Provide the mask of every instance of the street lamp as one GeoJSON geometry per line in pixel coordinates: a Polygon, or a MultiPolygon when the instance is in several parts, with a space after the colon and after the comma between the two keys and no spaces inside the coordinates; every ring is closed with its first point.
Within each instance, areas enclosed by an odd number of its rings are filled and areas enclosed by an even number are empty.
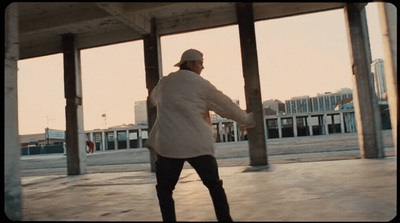
{"type": "Polygon", "coordinates": [[[106,124],[107,119],[107,115],[105,114],[106,113],[102,114],[102,118],[104,119],[105,130],[107,127],[107,122],[106,124]]]}

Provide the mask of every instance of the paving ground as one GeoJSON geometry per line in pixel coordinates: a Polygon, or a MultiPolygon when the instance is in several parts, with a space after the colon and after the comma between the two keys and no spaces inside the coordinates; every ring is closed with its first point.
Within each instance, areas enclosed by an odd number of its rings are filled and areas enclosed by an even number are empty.
{"type": "MultiPolygon", "coordinates": [[[[309,138],[305,138],[294,141],[288,140],[269,142],[270,162],[269,166],[255,167],[248,166],[248,159],[241,154],[246,153],[242,143],[218,145],[217,152],[220,176],[223,180],[234,221],[389,221],[397,215],[397,160],[394,149],[390,147],[390,139],[385,144],[385,153],[390,155],[383,159],[360,159],[357,150],[351,149],[355,144],[354,137],[343,136],[336,140],[327,141],[322,137],[317,139],[321,143],[310,143],[309,138]],[[224,157],[228,148],[230,149],[231,155],[224,157]],[[307,152],[300,151],[307,148],[307,152]]],[[[155,174],[149,171],[149,164],[145,162],[135,164],[131,163],[113,161],[115,165],[98,165],[101,159],[111,160],[110,154],[125,156],[133,151],[125,150],[88,156],[88,161],[93,162],[88,168],[88,174],[76,176],[67,176],[65,167],[58,167],[61,158],[52,155],[22,158],[23,174],[21,181],[23,188],[23,221],[162,221],[155,191],[155,174]],[[57,171],[50,171],[43,167],[51,164],[57,171]]],[[[191,167],[186,164],[174,193],[178,221],[216,221],[211,200],[207,190],[191,167]]],[[[134,154],[136,161],[146,158],[146,152],[136,150],[134,154]]]]}
{"type": "MultiPolygon", "coordinates": [[[[372,160],[359,159],[281,164],[273,164],[266,167],[255,167],[241,166],[220,168],[220,175],[224,182],[224,186],[230,205],[232,218],[236,221],[388,221],[397,215],[397,168],[397,162],[395,157],[389,157],[384,159],[372,160]]],[[[155,190],[155,174],[148,171],[136,171],[134,172],[97,173],[75,176],[52,175],[46,176],[26,177],[22,179],[23,189],[23,221],[161,221],[155,190]]],[[[186,167],[183,171],[179,182],[174,193],[178,221],[216,221],[210,197],[206,188],[202,184],[194,170],[186,167]]]]}

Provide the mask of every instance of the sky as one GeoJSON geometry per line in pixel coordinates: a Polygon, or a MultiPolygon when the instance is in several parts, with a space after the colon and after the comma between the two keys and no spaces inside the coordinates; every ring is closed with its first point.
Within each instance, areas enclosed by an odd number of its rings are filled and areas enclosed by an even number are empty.
{"type": "MultiPolygon", "coordinates": [[[[343,9],[329,11],[256,22],[255,25],[262,101],[273,99],[277,99],[283,102],[293,97],[308,95],[312,97],[325,92],[335,92],[343,88],[353,88],[349,50],[343,9]]],[[[126,124],[135,124],[134,107],[135,101],[145,101],[148,93],[145,83],[143,40],[130,42],[81,50],[81,63],[84,131],[126,124]],[[102,117],[102,113],[107,115],[106,123],[102,117]]],[[[246,110],[242,69],[238,25],[161,37],[161,54],[163,77],[177,70],[173,65],[179,61],[182,53],[189,48],[199,49],[204,55],[204,69],[200,75],[209,81],[232,99],[239,99],[241,109],[246,110]]],[[[51,55],[18,61],[18,104],[19,134],[29,134],[44,133],[45,128],[65,130],[65,106],[63,74],[63,54],[51,55]]],[[[369,3],[366,8],[372,59],[384,58],[380,26],[376,3],[369,3]]]]}

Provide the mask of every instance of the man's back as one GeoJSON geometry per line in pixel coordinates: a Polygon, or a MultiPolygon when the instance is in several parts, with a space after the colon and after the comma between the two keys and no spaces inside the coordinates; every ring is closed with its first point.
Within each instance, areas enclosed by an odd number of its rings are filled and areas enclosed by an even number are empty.
{"type": "Polygon", "coordinates": [[[191,157],[201,155],[214,155],[212,132],[210,125],[207,120],[209,110],[207,106],[206,97],[209,82],[205,80],[193,72],[186,70],[180,70],[169,75],[161,79],[159,85],[154,89],[150,99],[153,103],[157,105],[157,119],[153,128],[157,128],[157,142],[161,154],[168,157],[177,156],[181,158],[191,157]]]}

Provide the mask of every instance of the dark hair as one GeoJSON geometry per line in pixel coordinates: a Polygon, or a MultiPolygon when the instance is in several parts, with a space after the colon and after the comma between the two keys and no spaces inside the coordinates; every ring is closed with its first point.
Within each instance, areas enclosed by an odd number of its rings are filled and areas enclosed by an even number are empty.
{"type": "Polygon", "coordinates": [[[181,64],[180,65],[180,69],[183,70],[190,70],[189,66],[188,68],[188,63],[187,62],[189,61],[185,61],[181,64]]]}

